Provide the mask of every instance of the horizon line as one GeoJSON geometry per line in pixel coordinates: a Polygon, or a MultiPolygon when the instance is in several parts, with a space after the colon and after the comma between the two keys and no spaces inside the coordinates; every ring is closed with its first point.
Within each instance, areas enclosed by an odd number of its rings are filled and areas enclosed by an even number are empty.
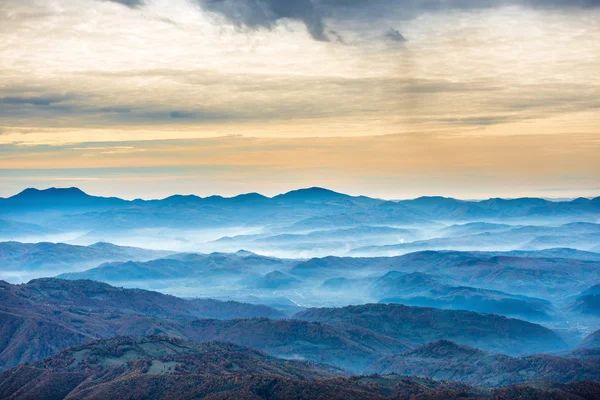
{"type": "Polygon", "coordinates": [[[245,196],[256,195],[266,199],[272,199],[293,193],[314,190],[318,190],[326,192],[354,198],[367,198],[376,200],[396,202],[423,199],[441,198],[469,202],[480,202],[499,199],[504,200],[531,199],[538,199],[555,202],[566,202],[581,199],[593,200],[600,197],[600,196],[553,197],[532,197],[528,196],[522,197],[500,197],[498,196],[486,198],[460,198],[440,195],[420,196],[409,198],[389,199],[378,197],[371,197],[365,194],[357,195],[353,195],[318,186],[304,187],[291,190],[271,196],[267,196],[257,192],[249,192],[227,197],[218,194],[214,194],[203,197],[193,193],[184,194],[182,193],[175,193],[162,198],[137,198],[129,199],[117,196],[100,196],[91,194],[76,186],[68,187],[53,187],[55,186],[42,189],[35,187],[27,187],[11,196],[4,197],[0,197],[0,201],[12,198],[29,191],[45,192],[54,190],[59,191],[77,190],[88,196],[102,198],[113,198],[131,202],[138,201],[163,201],[175,197],[195,197],[199,199],[208,199],[212,198],[233,199],[245,196]]]}

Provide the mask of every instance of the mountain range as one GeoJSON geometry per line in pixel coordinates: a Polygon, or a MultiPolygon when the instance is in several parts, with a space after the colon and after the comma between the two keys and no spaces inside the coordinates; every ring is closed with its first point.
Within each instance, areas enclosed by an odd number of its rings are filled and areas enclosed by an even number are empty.
{"type": "Polygon", "coordinates": [[[0,398],[20,399],[105,398],[158,398],[255,399],[259,398],[396,399],[600,399],[599,289],[600,281],[600,198],[553,201],[539,198],[464,200],[441,197],[422,197],[411,200],[388,200],[344,194],[321,188],[300,189],[268,198],[255,192],[234,197],[182,195],[152,200],[92,196],[77,188],[29,189],[0,201],[0,278],[0,398]]]}
{"type": "Polygon", "coordinates": [[[536,355],[519,358],[498,354],[494,354],[448,341],[442,340],[393,356],[386,356],[367,368],[366,373],[410,375],[425,376],[440,380],[451,380],[477,386],[498,387],[518,384],[533,381],[555,381],[566,382],[598,379],[598,372],[600,368],[600,358],[581,359],[565,358],[549,355],[536,355]]]}
{"type": "Polygon", "coordinates": [[[344,377],[345,372],[328,366],[298,361],[277,359],[260,352],[231,344],[217,342],[198,344],[161,336],[121,337],[96,341],[66,349],[49,358],[13,368],[0,374],[0,397],[13,400],[30,399],[48,400],[65,398],[90,399],[122,398],[157,399],[171,398],[182,399],[308,399],[449,399],[484,399],[551,398],[592,399],[600,393],[600,384],[588,381],[567,384],[547,383],[512,386],[499,389],[480,388],[459,383],[396,375],[344,377]]]}
{"type": "Polygon", "coordinates": [[[551,249],[542,251],[483,252],[425,251],[393,257],[329,257],[305,259],[287,259],[257,255],[251,252],[197,254],[193,253],[180,253],[149,261],[134,261],[106,263],[86,271],[59,274],[58,278],[72,280],[85,279],[105,282],[110,284],[161,290],[185,296],[198,291],[204,293],[204,297],[214,297],[244,301],[248,298],[256,298],[250,302],[270,305],[290,315],[294,308],[371,303],[391,303],[454,310],[467,310],[519,318],[535,322],[546,321],[567,326],[569,318],[588,318],[591,325],[597,309],[597,293],[591,293],[590,282],[600,282],[600,261],[591,253],[565,249],[551,249]]]}
{"type": "Polygon", "coordinates": [[[58,243],[43,242],[37,243],[0,242],[0,263],[4,270],[18,270],[23,271],[41,269],[51,270],[72,269],[94,266],[109,261],[150,260],[168,256],[174,253],[172,252],[113,245],[109,243],[97,243],[87,246],[81,246],[58,243]]]}
{"type": "Polygon", "coordinates": [[[161,334],[197,341],[227,341],[288,358],[300,358],[327,363],[358,372],[385,355],[397,354],[413,347],[436,340],[447,339],[493,351],[501,351],[513,354],[561,349],[568,346],[555,332],[539,325],[519,320],[471,312],[377,304],[336,309],[311,309],[298,313],[291,319],[253,318],[257,316],[280,317],[277,313],[265,306],[237,305],[238,317],[246,319],[219,320],[205,318],[219,316],[224,319],[231,316],[231,307],[220,307],[219,303],[207,313],[205,303],[138,289],[124,289],[90,281],[72,281],[53,279],[39,279],[23,285],[0,284],[0,327],[2,340],[0,350],[0,368],[5,368],[51,355],[64,348],[99,338],[107,338],[118,335],[138,336],[161,334]]]}
{"type": "Polygon", "coordinates": [[[138,227],[159,225],[180,227],[193,226],[214,226],[232,224],[251,224],[265,219],[271,222],[296,224],[296,228],[320,226],[318,219],[327,215],[330,219],[337,219],[336,227],[361,225],[365,222],[392,224],[438,220],[502,219],[523,218],[591,217],[600,215],[600,198],[555,202],[537,198],[505,199],[493,199],[482,201],[469,201],[438,197],[422,197],[414,200],[392,201],[371,198],[363,196],[351,196],[321,188],[301,189],[270,198],[255,193],[226,198],[218,196],[203,197],[193,196],[173,196],[160,200],[129,200],[91,196],[76,188],[63,189],[52,188],[44,190],[27,189],[12,197],[0,199],[0,216],[38,215],[44,212],[49,213],[50,219],[58,215],[61,228],[76,226],[81,229],[138,227]]]}

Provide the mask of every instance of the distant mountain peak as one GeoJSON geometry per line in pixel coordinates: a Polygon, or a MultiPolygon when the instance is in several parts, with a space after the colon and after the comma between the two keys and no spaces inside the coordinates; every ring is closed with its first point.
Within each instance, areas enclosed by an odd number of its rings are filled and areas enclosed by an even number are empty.
{"type": "Polygon", "coordinates": [[[311,187],[302,189],[294,190],[274,197],[274,199],[301,200],[329,200],[334,198],[349,197],[350,196],[337,192],[327,189],[319,187],[311,187]]]}
{"type": "Polygon", "coordinates": [[[233,197],[236,199],[267,199],[267,197],[259,193],[255,192],[250,192],[252,193],[241,194],[237,196],[233,197]]]}
{"type": "Polygon", "coordinates": [[[28,188],[14,196],[11,197],[16,198],[23,198],[37,196],[48,196],[57,197],[61,196],[68,197],[76,196],[83,197],[88,195],[80,189],[76,187],[65,188],[61,188],[51,187],[52,188],[44,189],[28,188]]]}
{"type": "Polygon", "coordinates": [[[243,249],[239,249],[235,254],[240,257],[245,257],[252,256],[256,255],[256,253],[246,250],[243,249]]]}

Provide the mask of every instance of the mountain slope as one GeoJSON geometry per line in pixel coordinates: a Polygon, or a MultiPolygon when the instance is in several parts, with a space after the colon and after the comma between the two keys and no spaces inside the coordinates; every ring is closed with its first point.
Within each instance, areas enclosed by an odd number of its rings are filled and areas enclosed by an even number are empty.
{"type": "Polygon", "coordinates": [[[547,355],[537,355],[520,358],[516,358],[497,354],[493,354],[447,341],[438,341],[398,355],[388,356],[376,362],[367,369],[367,373],[411,375],[426,376],[436,379],[448,379],[473,385],[491,387],[498,387],[523,383],[536,380],[568,382],[586,380],[600,380],[600,358],[581,359],[563,358],[547,355]]]}
{"type": "Polygon", "coordinates": [[[394,354],[408,349],[408,345],[401,341],[359,328],[344,331],[323,324],[291,320],[272,320],[264,318],[225,321],[213,319],[199,319],[208,314],[227,319],[235,310],[240,317],[261,316],[265,310],[271,315],[274,311],[264,306],[239,305],[228,308],[231,303],[226,303],[221,312],[209,305],[203,300],[186,300],[154,292],[117,288],[93,281],[66,281],[54,279],[34,280],[27,285],[11,285],[0,281],[0,318],[2,335],[0,339],[0,369],[10,367],[22,362],[43,358],[65,347],[95,339],[121,335],[144,335],[163,334],[198,341],[224,340],[248,346],[290,358],[302,358],[334,363],[359,370],[385,354],[394,354]]]}
{"type": "Polygon", "coordinates": [[[390,354],[409,347],[407,343],[367,330],[362,329],[340,330],[328,325],[295,320],[246,319],[242,320],[221,321],[213,320],[199,320],[191,323],[191,328],[194,332],[194,340],[205,341],[217,340],[230,342],[264,351],[277,356],[288,358],[295,358],[300,356],[304,359],[333,364],[356,372],[360,371],[378,358],[382,354],[390,354]]]}
{"type": "Polygon", "coordinates": [[[98,338],[123,334],[142,335],[163,333],[181,337],[197,337],[196,333],[189,327],[190,321],[203,317],[226,318],[231,316],[242,317],[268,316],[279,317],[281,313],[267,307],[229,302],[225,303],[217,302],[216,307],[204,300],[186,300],[149,291],[117,288],[102,283],[87,281],[65,281],[54,279],[39,279],[24,285],[13,285],[0,281],[0,369],[50,355],[63,348],[98,338]]]}
{"type": "Polygon", "coordinates": [[[295,314],[294,318],[308,321],[325,323],[343,329],[358,327],[371,330],[383,335],[420,344],[445,339],[494,352],[503,352],[511,354],[533,353],[566,348],[566,343],[554,332],[539,325],[519,320],[488,314],[480,314],[468,311],[440,310],[431,308],[409,307],[400,305],[370,304],[361,306],[352,306],[341,308],[323,308],[309,309],[295,314]]]}
{"type": "Polygon", "coordinates": [[[411,378],[394,375],[378,376],[338,377],[345,372],[327,366],[304,362],[281,360],[246,348],[220,342],[206,343],[200,345],[162,336],[140,337],[117,337],[67,349],[54,356],[31,364],[19,366],[0,374],[0,398],[16,400],[33,399],[44,400],[68,398],[87,399],[182,399],[306,399],[325,400],[440,399],[453,400],[468,398],[487,399],[548,398],[591,399],[600,394],[600,385],[593,382],[581,382],[569,384],[544,383],[516,386],[495,390],[482,389],[460,383],[440,381],[424,378],[411,378]]]}
{"type": "Polygon", "coordinates": [[[600,284],[598,284],[580,293],[572,303],[568,306],[568,310],[585,316],[600,316],[600,284]]]}
{"type": "Polygon", "coordinates": [[[600,330],[598,330],[589,335],[580,343],[579,348],[581,348],[600,349],[600,330]]]}
{"type": "Polygon", "coordinates": [[[149,260],[174,254],[171,252],[113,245],[109,243],[98,243],[88,246],[80,246],[61,243],[36,243],[0,242],[0,264],[3,270],[32,270],[45,269],[70,270],[87,266],[95,266],[103,262],[114,261],[143,260],[149,260]]]}
{"type": "Polygon", "coordinates": [[[72,273],[60,274],[60,278],[69,280],[86,279],[108,282],[120,282],[198,278],[214,276],[240,278],[247,272],[254,270],[260,271],[261,269],[271,271],[275,268],[280,268],[297,263],[295,261],[261,256],[254,254],[247,255],[239,252],[231,254],[222,253],[202,254],[178,254],[165,258],[161,258],[148,261],[132,261],[107,263],[86,271],[72,273]]]}
{"type": "Polygon", "coordinates": [[[229,385],[234,384],[229,390],[244,392],[244,385],[235,385],[236,379],[227,379],[256,375],[302,381],[311,379],[335,377],[345,373],[328,366],[322,366],[306,362],[280,360],[259,352],[226,343],[214,343],[198,344],[161,336],[136,338],[120,337],[97,341],[67,349],[50,358],[27,365],[19,366],[0,375],[0,398],[20,399],[25,398],[114,398],[117,392],[120,398],[160,398],[166,395],[178,398],[185,393],[177,385],[183,385],[186,390],[192,389],[190,383],[197,383],[194,392],[207,394],[220,392],[210,387],[219,380],[225,380],[229,385]]]}
{"type": "Polygon", "coordinates": [[[20,214],[48,212],[58,212],[62,213],[79,211],[82,212],[103,209],[118,208],[127,206],[130,202],[117,198],[107,198],[88,195],[81,190],[73,187],[74,188],[52,188],[41,190],[32,188],[26,189],[10,198],[0,199],[0,208],[2,214],[20,214]]]}
{"type": "Polygon", "coordinates": [[[12,221],[4,219],[0,219],[0,239],[5,240],[14,240],[25,237],[38,237],[57,233],[57,231],[53,229],[30,223],[12,221]]]}
{"type": "Polygon", "coordinates": [[[413,306],[430,307],[444,309],[465,310],[516,317],[533,320],[548,320],[552,318],[550,314],[553,310],[552,304],[545,300],[522,296],[514,295],[498,291],[462,286],[457,287],[440,283],[434,276],[418,272],[407,274],[396,272],[390,272],[377,280],[370,285],[369,290],[374,298],[378,299],[380,303],[393,303],[413,306]]]}

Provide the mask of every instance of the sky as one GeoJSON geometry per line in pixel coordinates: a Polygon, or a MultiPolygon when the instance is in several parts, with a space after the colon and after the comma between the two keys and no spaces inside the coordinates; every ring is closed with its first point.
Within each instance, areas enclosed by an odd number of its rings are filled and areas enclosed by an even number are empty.
{"type": "Polygon", "coordinates": [[[178,193],[234,195],[253,191],[271,195],[302,187],[322,186],[347,193],[394,199],[433,195],[473,198],[536,196],[561,198],[600,195],[600,0],[39,0],[0,0],[0,196],[10,196],[27,187],[79,187],[92,194],[137,198],[159,198],[178,193]]]}

